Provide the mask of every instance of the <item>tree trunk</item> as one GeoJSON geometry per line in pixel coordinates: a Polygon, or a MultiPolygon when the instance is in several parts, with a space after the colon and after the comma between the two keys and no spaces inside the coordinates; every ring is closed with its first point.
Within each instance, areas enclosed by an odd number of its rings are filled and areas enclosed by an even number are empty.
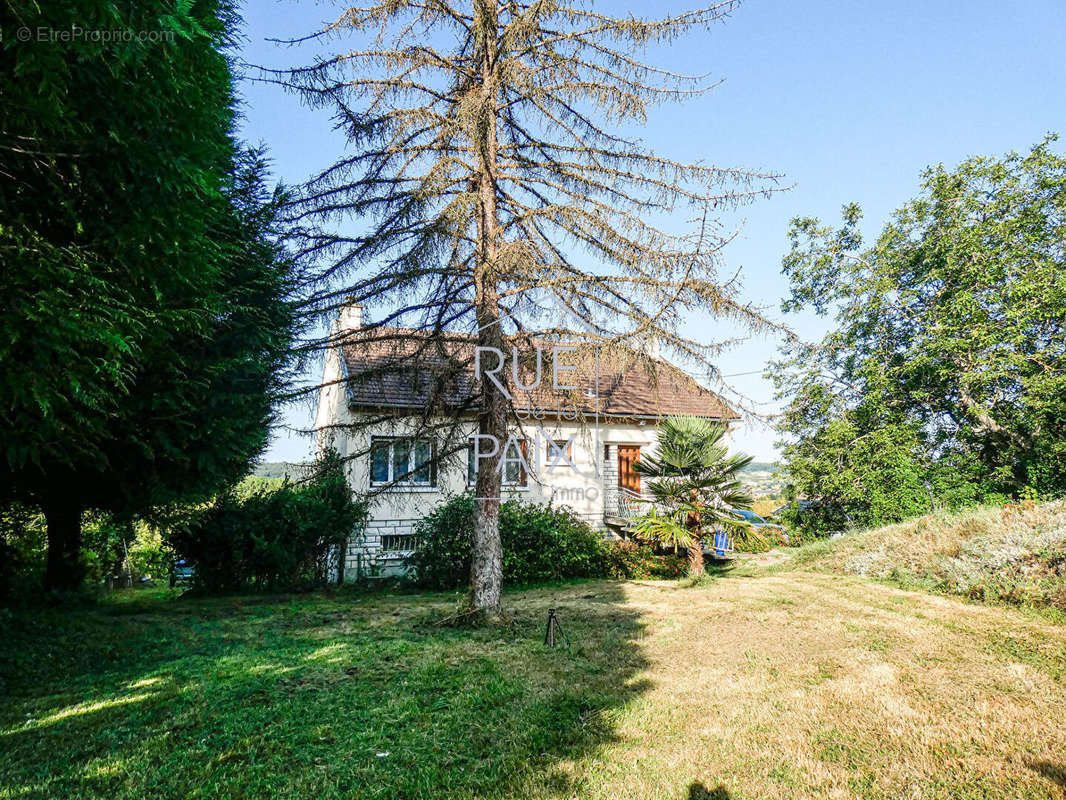
{"type": "Polygon", "coordinates": [[[479,433],[494,437],[490,440],[479,440],[477,444],[485,450],[492,450],[491,442],[496,442],[498,452],[495,457],[480,460],[476,484],[476,495],[474,521],[474,535],[471,572],[471,605],[491,617],[498,616],[501,610],[502,566],[502,548],[499,529],[500,498],[502,475],[498,465],[506,440],[506,407],[500,394],[482,387],[483,404],[479,419],[479,433]]]}
{"type": "MultiPolygon", "coordinates": [[[[479,434],[490,438],[477,440],[475,446],[483,453],[497,451],[491,458],[477,459],[476,494],[474,520],[474,533],[471,572],[471,605],[491,617],[499,616],[501,609],[502,568],[502,547],[499,529],[500,497],[503,477],[500,463],[507,440],[507,417],[509,405],[505,396],[488,380],[483,380],[480,390],[479,434]]],[[[482,292],[485,299],[478,307],[479,345],[503,351],[503,341],[495,292],[487,288],[482,292]]]]}
{"type": "Polygon", "coordinates": [[[82,508],[77,504],[60,501],[51,501],[43,508],[47,525],[48,547],[46,567],[44,578],[44,589],[51,591],[71,591],[79,588],[83,577],[81,557],[81,522],[82,508]]]}
{"type": "MultiPolygon", "coordinates": [[[[495,178],[497,170],[497,90],[495,84],[497,29],[497,0],[479,0],[475,4],[475,25],[481,28],[481,110],[476,137],[479,168],[475,179],[479,205],[477,256],[474,277],[476,315],[479,329],[477,344],[504,352],[497,285],[496,264],[500,230],[497,205],[495,178]]],[[[496,455],[490,458],[478,460],[471,574],[471,605],[491,617],[498,616],[501,610],[502,552],[499,530],[500,495],[502,475],[499,464],[507,439],[508,400],[489,380],[483,380],[480,391],[479,434],[494,438],[477,441],[482,452],[493,449],[491,442],[495,443],[496,455]]]]}
{"type": "Polygon", "coordinates": [[[694,537],[689,547],[689,573],[690,577],[697,578],[704,574],[704,561],[702,537],[694,537]]]}
{"type": "Polygon", "coordinates": [[[703,539],[701,529],[701,520],[699,515],[694,512],[690,512],[687,519],[687,526],[690,531],[692,538],[689,548],[689,576],[693,578],[700,578],[704,573],[703,539]]]}

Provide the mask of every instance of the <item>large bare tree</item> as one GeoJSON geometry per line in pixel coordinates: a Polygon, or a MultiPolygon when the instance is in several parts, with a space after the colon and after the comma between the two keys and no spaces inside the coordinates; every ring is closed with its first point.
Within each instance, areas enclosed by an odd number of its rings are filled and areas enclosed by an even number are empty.
{"type": "MultiPolygon", "coordinates": [[[[720,21],[737,6],[734,1],[655,19],[610,16],[583,2],[471,0],[389,0],[346,10],[312,37],[333,53],[310,65],[272,73],[270,77],[301,93],[309,104],[329,110],[349,145],[334,164],[310,181],[293,214],[306,230],[305,253],[319,266],[311,310],[335,308],[343,299],[381,308],[380,338],[389,338],[400,324],[427,332],[418,345],[432,350],[447,332],[466,331],[481,345],[508,352],[516,338],[532,337],[629,352],[650,339],[711,375],[720,343],[700,343],[678,332],[685,311],[732,319],[746,334],[773,326],[756,308],[739,300],[737,282],[719,277],[719,251],[730,237],[713,216],[718,210],[769,193],[777,188],[777,175],[679,162],[657,155],[620,131],[644,121],[651,106],[701,94],[711,86],[705,78],[662,70],[643,61],[646,49],[720,21]]],[[[476,528],[471,585],[471,606],[492,616],[500,611],[501,553],[498,523],[501,475],[495,455],[478,471],[476,528]]],[[[484,380],[477,401],[480,433],[506,440],[512,407],[507,397],[484,380]]],[[[415,358],[408,336],[402,357],[415,358]]]]}

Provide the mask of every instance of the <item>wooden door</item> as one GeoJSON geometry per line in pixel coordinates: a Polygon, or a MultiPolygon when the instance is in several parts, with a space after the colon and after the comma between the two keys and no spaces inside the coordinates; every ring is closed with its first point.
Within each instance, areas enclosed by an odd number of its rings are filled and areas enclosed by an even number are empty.
{"type": "Polygon", "coordinates": [[[618,445],[618,475],[619,487],[627,489],[639,494],[641,489],[640,475],[636,471],[634,466],[639,460],[640,446],[618,445]]]}

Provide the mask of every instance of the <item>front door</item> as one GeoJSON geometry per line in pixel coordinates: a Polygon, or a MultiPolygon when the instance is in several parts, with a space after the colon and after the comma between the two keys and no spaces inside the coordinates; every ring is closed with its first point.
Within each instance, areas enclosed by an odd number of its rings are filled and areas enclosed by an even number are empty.
{"type": "Polygon", "coordinates": [[[619,487],[627,489],[639,495],[641,488],[640,476],[635,469],[635,464],[639,461],[640,451],[640,446],[618,445],[618,475],[619,487]]]}

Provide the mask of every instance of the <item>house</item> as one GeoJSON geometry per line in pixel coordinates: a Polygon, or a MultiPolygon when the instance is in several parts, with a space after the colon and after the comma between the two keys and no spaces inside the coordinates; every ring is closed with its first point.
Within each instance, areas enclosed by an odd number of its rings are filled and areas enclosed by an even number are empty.
{"type": "Polygon", "coordinates": [[[477,437],[478,380],[494,379],[502,390],[512,392],[516,420],[510,438],[502,444],[502,498],[568,506],[606,536],[615,535],[631,514],[633,499],[640,495],[641,479],[633,465],[656,444],[658,419],[673,414],[691,414],[733,424],[741,417],[720,397],[662,358],[606,357],[590,350],[546,343],[522,363],[516,354],[480,353],[472,336],[451,333],[433,340],[416,330],[363,325],[359,306],[341,308],[330,337],[335,344],[327,352],[315,423],[318,447],[331,446],[347,459],[352,491],[372,497],[368,526],[349,542],[344,565],[346,578],[402,571],[405,558],[416,548],[414,525],[447,497],[473,488],[478,465],[494,445],[477,437]]]}

